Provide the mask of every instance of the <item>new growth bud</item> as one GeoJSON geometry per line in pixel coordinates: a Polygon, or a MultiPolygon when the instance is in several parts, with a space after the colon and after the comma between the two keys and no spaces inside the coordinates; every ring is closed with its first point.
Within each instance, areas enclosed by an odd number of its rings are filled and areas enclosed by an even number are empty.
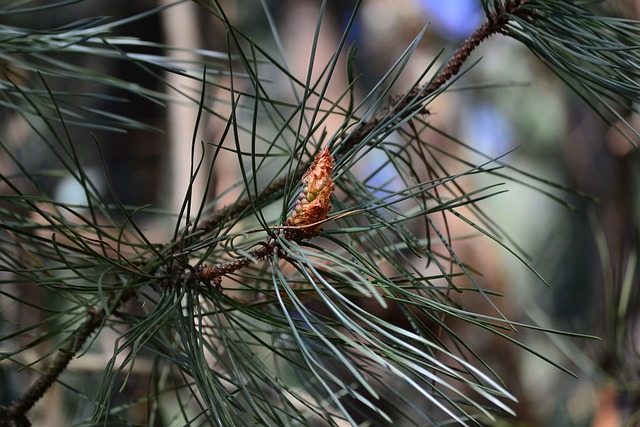
{"type": "Polygon", "coordinates": [[[320,231],[321,224],[311,225],[326,219],[331,207],[330,202],[334,189],[334,184],[332,178],[332,170],[335,162],[328,149],[326,148],[317,154],[312,164],[302,178],[302,189],[287,219],[283,225],[298,228],[285,229],[284,236],[289,239],[298,240],[312,237],[320,231]]]}

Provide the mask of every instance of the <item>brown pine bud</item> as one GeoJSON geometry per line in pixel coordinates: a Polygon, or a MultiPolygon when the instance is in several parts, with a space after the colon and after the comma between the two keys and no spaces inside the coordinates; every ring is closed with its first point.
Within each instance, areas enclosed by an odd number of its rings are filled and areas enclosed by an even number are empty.
{"type": "Polygon", "coordinates": [[[302,178],[302,189],[287,219],[283,225],[298,228],[285,229],[285,238],[297,240],[313,237],[320,231],[321,224],[311,225],[326,219],[331,208],[330,201],[335,187],[331,176],[334,162],[329,150],[326,148],[317,154],[312,164],[302,178]]]}

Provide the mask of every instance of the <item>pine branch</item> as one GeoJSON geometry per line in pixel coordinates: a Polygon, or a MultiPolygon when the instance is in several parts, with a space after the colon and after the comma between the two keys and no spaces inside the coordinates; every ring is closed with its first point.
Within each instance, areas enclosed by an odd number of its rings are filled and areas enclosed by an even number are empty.
{"type": "Polygon", "coordinates": [[[42,376],[19,398],[9,406],[8,411],[12,418],[18,419],[28,412],[43,395],[65,369],[74,356],[80,351],[89,337],[103,322],[107,316],[106,312],[101,308],[95,308],[90,310],[85,320],[77,330],[68,339],[66,345],[60,349],[52,362],[46,369],[42,376]]]}
{"type": "MultiPolygon", "coordinates": [[[[398,123],[413,113],[421,104],[442,87],[456,75],[474,50],[485,40],[493,35],[503,33],[511,17],[518,14],[522,5],[526,3],[526,0],[512,0],[496,9],[480,27],[463,42],[446,64],[434,77],[431,81],[423,86],[415,88],[409,92],[391,99],[388,105],[371,119],[362,122],[350,132],[343,137],[344,143],[340,144],[334,156],[337,162],[356,146],[366,139],[392,112],[405,110],[402,114],[395,115],[392,122],[388,126],[398,123]],[[412,104],[414,109],[408,109],[412,104]]],[[[196,228],[205,235],[216,229],[229,219],[234,217],[252,204],[248,196],[233,204],[226,206],[216,211],[196,228]]],[[[258,195],[257,204],[270,197],[283,195],[285,184],[289,181],[286,176],[273,182],[258,195]]],[[[305,170],[311,166],[311,159],[306,162],[302,163],[293,176],[294,181],[301,178],[305,170]]]]}
{"type": "MultiPolygon", "coordinates": [[[[334,154],[336,161],[353,154],[355,150],[382,128],[391,128],[420,112],[429,113],[425,106],[431,97],[435,96],[457,75],[474,50],[485,40],[495,34],[513,34],[514,30],[507,27],[515,18],[529,23],[537,10],[522,7],[532,2],[514,0],[505,2],[497,1],[487,15],[487,21],[482,25],[458,48],[454,54],[429,82],[393,99],[371,119],[363,121],[342,137],[341,143],[337,144],[334,154]]],[[[270,256],[287,259],[287,255],[278,240],[280,229],[284,229],[283,237],[296,242],[315,237],[326,213],[332,190],[323,202],[322,215],[313,215],[311,220],[293,221],[290,216],[283,227],[274,227],[275,234],[244,255],[232,260],[215,264],[211,266],[199,265],[191,267],[186,264],[178,267],[160,287],[165,290],[170,288],[179,289],[213,285],[219,292],[223,292],[221,285],[222,277],[233,273],[270,256]]],[[[67,339],[43,374],[23,395],[8,406],[0,408],[0,426],[25,426],[29,424],[26,414],[59,377],[71,360],[81,349],[88,339],[108,318],[108,314],[103,307],[96,306],[88,311],[85,320],[67,339]]],[[[263,201],[282,196],[287,183],[303,180],[313,164],[310,160],[301,163],[291,176],[280,178],[265,188],[256,196],[259,200],[245,198],[218,210],[197,226],[194,239],[202,241],[211,233],[222,228],[227,221],[234,219],[252,205],[262,205],[263,201]]],[[[118,311],[133,295],[132,290],[113,295],[110,301],[110,312],[118,311]]],[[[375,329],[372,325],[371,329],[357,330],[360,335],[370,337],[390,332],[383,328],[375,329]]],[[[154,256],[171,258],[173,242],[161,246],[154,256]]],[[[314,279],[317,275],[309,265],[309,271],[302,269],[301,274],[316,286],[315,290],[320,292],[320,287],[314,279]]],[[[154,276],[158,270],[157,263],[148,263],[149,275],[154,276]]],[[[312,329],[314,324],[310,316],[301,320],[312,329]]],[[[292,328],[301,319],[286,318],[292,328]]],[[[355,267],[347,272],[361,274],[355,267]]],[[[375,270],[372,266],[372,273],[367,272],[362,275],[374,275],[375,270]]],[[[401,348],[402,342],[395,342],[394,346],[401,348]]],[[[141,268],[145,263],[141,262],[134,267],[141,268]]],[[[304,315],[303,307],[295,307],[304,315]]],[[[412,366],[413,361],[407,361],[407,366],[412,366]]],[[[406,239],[408,248],[412,241],[406,239]]],[[[393,334],[389,333],[389,339],[393,340],[393,334]]],[[[428,373],[431,369],[421,368],[428,373]]],[[[426,214],[426,208],[419,214],[426,214]]],[[[306,197],[306,202],[314,201],[306,197]]],[[[370,295],[377,295],[374,290],[370,295]]],[[[353,248],[342,248],[347,251],[353,248]]],[[[431,349],[436,353],[439,349],[431,349]]],[[[355,257],[359,254],[349,254],[355,257]]]]}
{"type": "MultiPolygon", "coordinates": [[[[59,349],[54,359],[47,367],[42,375],[29,387],[25,393],[14,401],[7,407],[0,407],[0,426],[15,427],[26,427],[31,425],[26,414],[57,380],[62,373],[73,358],[83,347],[87,340],[95,330],[99,328],[107,318],[107,314],[104,309],[95,307],[89,311],[84,322],[79,326],[77,330],[68,337],[65,345],[59,349]]],[[[129,298],[122,298],[117,304],[120,305],[129,298]]]]}

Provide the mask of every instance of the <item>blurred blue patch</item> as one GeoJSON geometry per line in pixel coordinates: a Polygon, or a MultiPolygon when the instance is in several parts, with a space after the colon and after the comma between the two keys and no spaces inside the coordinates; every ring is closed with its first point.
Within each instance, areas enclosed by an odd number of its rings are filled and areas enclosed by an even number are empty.
{"type": "Polygon", "coordinates": [[[388,154],[380,149],[372,149],[364,159],[368,175],[361,177],[368,188],[378,197],[390,201],[399,198],[400,195],[390,196],[394,193],[403,189],[403,185],[395,168],[388,160],[388,154]]]}
{"type": "Polygon", "coordinates": [[[426,10],[428,19],[434,24],[434,29],[440,33],[444,37],[452,39],[462,39],[467,37],[484,21],[484,12],[478,0],[415,0],[420,6],[426,10]]]}
{"type": "Polygon", "coordinates": [[[500,110],[487,103],[481,103],[471,107],[467,113],[463,130],[463,140],[471,144],[482,153],[494,157],[500,156],[512,148],[513,142],[513,130],[510,122],[500,110]]]}

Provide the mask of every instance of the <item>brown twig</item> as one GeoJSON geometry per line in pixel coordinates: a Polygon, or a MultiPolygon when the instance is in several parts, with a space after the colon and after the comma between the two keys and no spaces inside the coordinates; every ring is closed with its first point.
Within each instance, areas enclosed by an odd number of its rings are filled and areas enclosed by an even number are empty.
{"type": "MultiPolygon", "coordinates": [[[[207,218],[198,225],[194,231],[207,233],[218,227],[222,222],[226,222],[226,219],[235,217],[251,205],[251,198],[245,197],[230,205],[225,206],[213,212],[211,216],[207,218]]],[[[280,195],[284,192],[284,188],[287,181],[287,177],[283,177],[274,181],[257,196],[259,202],[273,196],[280,195]]],[[[299,180],[312,161],[307,163],[302,165],[293,176],[293,180],[299,180]]]]}
{"type": "Polygon", "coordinates": [[[232,273],[250,264],[255,260],[263,259],[273,252],[278,246],[274,241],[269,241],[264,243],[259,247],[249,252],[249,255],[225,262],[215,264],[211,266],[199,266],[184,276],[177,284],[185,284],[188,286],[196,285],[201,283],[205,285],[212,285],[220,290],[222,276],[232,273]]]}
{"type": "MultiPolygon", "coordinates": [[[[512,0],[504,4],[497,2],[501,6],[494,15],[488,17],[488,20],[464,41],[447,63],[433,79],[425,85],[415,88],[406,94],[393,99],[388,106],[371,119],[361,123],[343,138],[345,142],[340,145],[334,156],[336,161],[365,139],[384,119],[390,111],[403,109],[413,103],[418,105],[445,84],[459,72],[462,66],[474,50],[485,40],[495,34],[501,33],[505,26],[509,21],[509,14],[515,14],[527,0],[512,0]]],[[[251,204],[251,200],[247,197],[231,205],[226,206],[216,211],[198,226],[197,231],[207,233],[218,227],[222,222],[226,222],[226,218],[232,218],[244,210],[251,204]]],[[[284,177],[273,182],[258,195],[258,202],[272,196],[283,192],[288,178],[284,177]]],[[[297,180],[301,178],[304,172],[312,163],[311,159],[299,167],[293,179],[297,180]]],[[[396,117],[395,121],[401,120],[403,117],[396,117]]]]}
{"type": "Polygon", "coordinates": [[[46,369],[42,376],[33,384],[29,388],[22,396],[14,401],[9,407],[0,409],[0,415],[3,419],[0,422],[0,426],[18,426],[22,427],[31,425],[25,415],[44,394],[64,370],[72,359],[83,346],[92,333],[102,324],[106,317],[106,312],[101,308],[93,308],[88,314],[85,320],[79,328],[69,339],[66,344],[60,349],[51,363],[46,369]]]}

